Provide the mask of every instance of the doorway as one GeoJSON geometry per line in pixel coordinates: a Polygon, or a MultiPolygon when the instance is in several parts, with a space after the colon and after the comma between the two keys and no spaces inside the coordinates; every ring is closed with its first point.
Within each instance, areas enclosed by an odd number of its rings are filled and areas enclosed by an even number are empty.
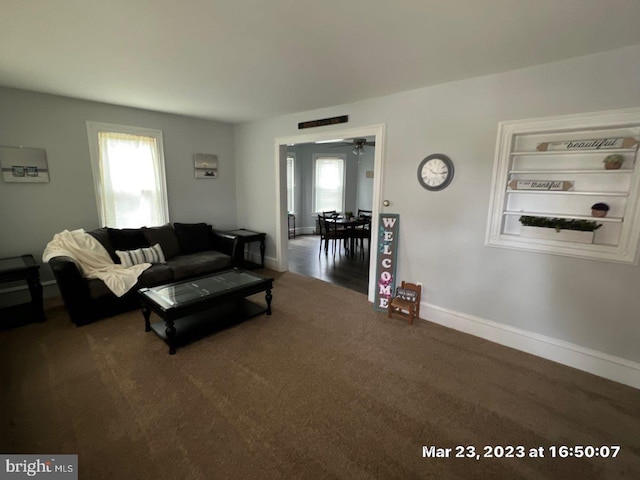
{"type": "MultiPolygon", "coordinates": [[[[288,248],[287,183],[287,147],[291,145],[315,143],[338,138],[349,139],[364,137],[375,139],[374,154],[372,198],[372,232],[377,232],[378,226],[378,216],[381,206],[381,202],[384,142],[384,124],[365,127],[311,133],[285,137],[279,137],[275,139],[275,157],[276,199],[278,207],[276,214],[276,258],[279,272],[288,270],[289,255],[288,248]]],[[[377,236],[372,234],[370,247],[369,278],[375,278],[375,266],[377,243],[377,236]]],[[[368,292],[368,300],[373,302],[375,284],[369,281],[368,292]]]]}

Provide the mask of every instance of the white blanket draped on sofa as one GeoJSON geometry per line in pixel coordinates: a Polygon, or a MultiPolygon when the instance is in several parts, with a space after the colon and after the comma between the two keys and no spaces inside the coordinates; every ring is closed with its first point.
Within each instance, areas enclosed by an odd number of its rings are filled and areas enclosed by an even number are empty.
{"type": "Polygon", "coordinates": [[[72,258],[80,270],[84,277],[102,280],[105,284],[116,296],[121,297],[136,284],[139,275],[152,265],[148,263],[137,264],[127,268],[114,263],[106,249],[92,236],[81,229],[71,231],[65,230],[61,233],[55,234],[52,240],[46,247],[43,254],[43,262],[47,262],[52,258],[58,256],[67,256],[72,258]]]}

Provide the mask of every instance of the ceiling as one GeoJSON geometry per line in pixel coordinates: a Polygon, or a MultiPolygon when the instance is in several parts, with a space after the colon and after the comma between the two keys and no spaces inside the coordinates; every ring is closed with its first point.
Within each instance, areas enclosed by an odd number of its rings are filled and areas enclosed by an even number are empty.
{"type": "Polygon", "coordinates": [[[640,44],[640,0],[627,0],[189,0],[1,0],[0,19],[0,85],[229,122],[240,122],[348,103],[402,91],[640,44]]]}

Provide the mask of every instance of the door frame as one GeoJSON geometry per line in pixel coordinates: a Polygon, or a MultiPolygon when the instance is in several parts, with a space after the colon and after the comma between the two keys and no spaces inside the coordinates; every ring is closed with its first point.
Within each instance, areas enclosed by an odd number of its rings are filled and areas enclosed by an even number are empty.
{"type": "Polygon", "coordinates": [[[345,129],[338,129],[319,132],[313,132],[296,135],[276,137],[274,143],[276,194],[276,258],[277,270],[283,272],[288,270],[288,232],[286,178],[286,158],[287,146],[291,144],[302,144],[338,138],[349,138],[375,136],[372,212],[372,231],[370,247],[369,279],[368,298],[373,303],[375,294],[375,281],[376,269],[377,245],[378,217],[382,207],[382,200],[385,132],[385,124],[374,125],[345,129]]]}

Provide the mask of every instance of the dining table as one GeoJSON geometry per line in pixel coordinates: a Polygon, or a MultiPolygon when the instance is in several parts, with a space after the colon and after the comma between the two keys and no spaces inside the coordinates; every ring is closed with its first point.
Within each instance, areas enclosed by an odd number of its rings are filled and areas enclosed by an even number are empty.
{"type": "Polygon", "coordinates": [[[348,231],[347,236],[349,240],[349,249],[348,253],[352,258],[355,254],[355,242],[356,238],[354,234],[355,229],[359,227],[363,227],[370,223],[370,218],[362,217],[353,217],[349,218],[345,217],[337,217],[333,218],[327,218],[326,220],[330,222],[334,222],[337,227],[343,227],[348,231]]]}

